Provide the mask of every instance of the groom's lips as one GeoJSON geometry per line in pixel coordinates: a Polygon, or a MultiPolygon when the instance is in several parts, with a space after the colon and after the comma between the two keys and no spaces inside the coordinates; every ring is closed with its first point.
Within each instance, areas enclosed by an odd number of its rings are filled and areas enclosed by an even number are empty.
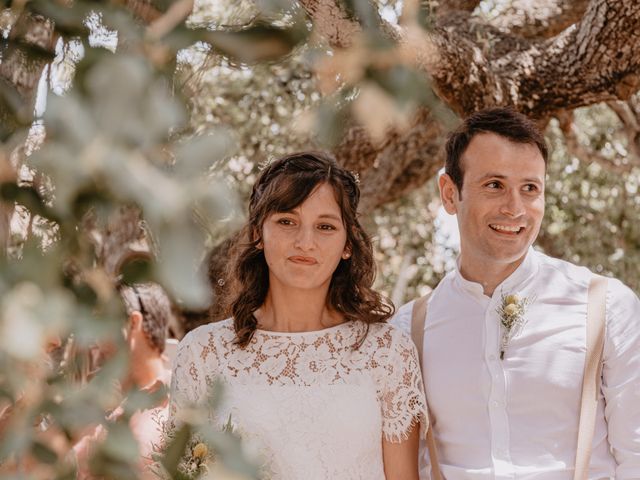
{"type": "Polygon", "coordinates": [[[520,225],[515,225],[493,224],[489,224],[489,227],[494,231],[501,234],[510,235],[514,236],[518,235],[524,231],[525,227],[520,225]]]}

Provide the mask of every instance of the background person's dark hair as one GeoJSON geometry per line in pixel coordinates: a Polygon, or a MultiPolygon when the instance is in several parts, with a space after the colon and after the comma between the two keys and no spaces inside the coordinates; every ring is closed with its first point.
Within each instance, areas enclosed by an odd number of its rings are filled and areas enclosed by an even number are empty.
{"type": "Polygon", "coordinates": [[[248,220],[241,233],[230,262],[227,276],[229,280],[225,286],[229,296],[227,300],[227,314],[233,317],[237,344],[243,347],[249,343],[257,327],[257,321],[253,313],[264,304],[269,287],[269,273],[263,251],[259,247],[263,224],[266,218],[273,213],[288,212],[301,205],[319,185],[325,183],[332,187],[341,212],[351,255],[349,259],[341,259],[334,273],[330,284],[327,301],[328,306],[344,315],[346,321],[361,320],[367,324],[386,321],[393,313],[393,306],[371,288],[375,277],[375,264],[371,242],[361,226],[357,216],[357,209],[360,193],[353,175],[338,165],[334,158],[323,152],[302,152],[289,155],[271,163],[262,172],[254,185],[250,199],[248,220]]]}
{"type": "Polygon", "coordinates": [[[464,172],[462,166],[462,156],[474,136],[480,133],[495,133],[515,143],[529,144],[537,146],[543,158],[546,166],[548,155],[548,149],[543,136],[535,123],[524,115],[509,107],[497,107],[479,111],[467,117],[461,125],[449,135],[446,145],[445,173],[449,175],[458,189],[458,194],[462,194],[464,172]]]}
{"type": "Polygon", "coordinates": [[[146,337],[155,350],[160,353],[164,353],[170,319],[173,314],[171,302],[164,290],[160,285],[153,283],[141,283],[130,285],[121,285],[120,292],[128,316],[137,311],[141,313],[142,317],[142,329],[146,337]]]}

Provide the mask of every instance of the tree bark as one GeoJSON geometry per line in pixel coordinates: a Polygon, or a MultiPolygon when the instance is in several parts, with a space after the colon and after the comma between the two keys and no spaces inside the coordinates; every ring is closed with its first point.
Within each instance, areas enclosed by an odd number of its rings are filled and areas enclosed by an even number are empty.
{"type": "Polygon", "coordinates": [[[10,222],[13,212],[13,206],[8,204],[5,202],[0,201],[0,256],[7,256],[11,237],[10,222]]]}
{"type": "MultiPolygon", "coordinates": [[[[459,2],[467,11],[449,10],[438,17],[429,40],[438,54],[425,56],[426,62],[421,66],[431,78],[436,92],[447,105],[461,117],[490,106],[509,105],[545,124],[548,119],[564,111],[604,101],[626,100],[640,88],[640,4],[632,0],[593,0],[589,2],[560,0],[558,6],[562,11],[562,24],[566,25],[575,20],[576,12],[585,11],[580,20],[551,38],[531,39],[505,32],[470,15],[468,11],[473,2],[459,2]]],[[[361,174],[363,191],[362,206],[365,211],[405,194],[431,177],[442,163],[441,149],[446,128],[433,116],[419,111],[408,133],[391,132],[383,142],[373,143],[362,126],[352,126],[335,152],[340,163],[361,174]]],[[[302,4],[310,14],[318,31],[336,48],[350,45],[357,28],[350,26],[348,16],[341,14],[332,0],[317,1],[303,0],[302,4]],[[338,35],[334,27],[338,24],[344,25],[338,35]]],[[[540,27],[536,35],[544,37],[546,33],[540,27]]]]}
{"type": "Polygon", "coordinates": [[[11,100],[2,102],[0,110],[0,117],[3,140],[7,139],[11,134],[20,128],[28,127],[31,121],[35,104],[38,83],[46,66],[53,58],[57,35],[55,34],[52,21],[40,15],[34,15],[27,11],[23,11],[16,19],[11,28],[8,36],[0,41],[0,86],[5,94],[4,98],[11,100]]]}
{"type": "Polygon", "coordinates": [[[526,0],[513,0],[506,5],[500,5],[493,13],[489,23],[500,30],[509,34],[529,38],[548,38],[553,37],[580,20],[584,14],[589,4],[589,0],[537,0],[533,2],[526,0]]]}
{"type": "MultiPolygon", "coordinates": [[[[486,20],[472,13],[480,0],[453,0],[442,3],[433,19],[434,27],[425,38],[425,50],[433,50],[435,55],[415,51],[416,66],[424,71],[441,100],[461,117],[488,106],[509,105],[543,123],[553,116],[562,117],[575,108],[602,102],[628,101],[640,88],[640,4],[635,0],[545,0],[538,2],[512,1],[513,8],[497,17],[486,20]]],[[[442,147],[448,127],[428,107],[422,107],[415,114],[407,129],[390,131],[381,141],[374,141],[362,125],[352,124],[335,150],[336,157],[347,168],[360,174],[362,194],[361,207],[363,212],[404,195],[433,176],[443,163],[442,147]]],[[[299,0],[314,24],[314,31],[325,38],[336,51],[352,47],[362,31],[362,26],[344,10],[338,0],[299,0]]],[[[33,95],[44,63],[29,71],[16,51],[3,53],[0,77],[13,85],[28,98],[33,95]]],[[[229,240],[211,255],[209,278],[220,288],[229,244],[229,240]]],[[[157,21],[161,13],[153,9],[147,0],[120,0],[148,24],[157,21]]],[[[638,112],[630,100],[627,106],[618,108],[619,103],[610,103],[629,131],[637,131],[638,112]]],[[[382,30],[393,39],[406,39],[411,35],[402,28],[382,22],[382,30]]],[[[41,20],[21,32],[50,31],[51,25],[41,20]]],[[[45,37],[50,41],[35,44],[52,50],[54,37],[45,37]]],[[[17,29],[15,38],[27,38],[17,29]]]]}
{"type": "Polygon", "coordinates": [[[359,173],[361,194],[360,211],[366,213],[383,204],[401,197],[407,192],[422,185],[435,174],[442,165],[442,157],[441,152],[447,130],[426,108],[422,108],[417,112],[413,125],[404,133],[391,132],[382,145],[373,145],[364,127],[353,127],[335,151],[336,157],[345,168],[359,173]]]}
{"type": "MultiPolygon", "coordinates": [[[[480,3],[473,0],[457,0],[452,2],[442,2],[430,40],[438,52],[436,56],[425,55],[427,62],[422,66],[431,77],[436,91],[448,106],[462,117],[488,106],[509,105],[545,123],[551,116],[561,116],[575,108],[605,101],[625,100],[639,88],[640,53],[640,5],[632,0],[558,0],[554,9],[541,16],[537,3],[528,10],[521,11],[520,18],[513,14],[507,18],[485,22],[469,13],[480,3]],[[522,22],[523,17],[534,23],[522,22]]],[[[443,164],[443,145],[448,128],[425,107],[417,112],[410,128],[403,133],[391,131],[382,142],[374,143],[363,126],[351,125],[334,152],[342,165],[361,174],[361,211],[368,212],[380,205],[398,198],[432,178],[443,164]]],[[[336,49],[349,48],[362,29],[338,7],[334,0],[300,0],[312,19],[316,30],[336,49]]],[[[209,279],[218,295],[224,295],[224,275],[229,249],[234,242],[233,237],[211,252],[209,260],[209,279]]],[[[188,316],[190,326],[225,317],[217,301],[206,314],[188,316]]],[[[629,129],[635,126],[631,113],[638,119],[638,112],[631,106],[625,117],[629,129]]],[[[624,169],[604,159],[600,159],[603,166],[615,169],[624,169]]],[[[548,239],[542,235],[540,240],[543,244],[548,239]]]]}
{"type": "Polygon", "coordinates": [[[348,16],[348,15],[336,0],[301,0],[300,3],[307,12],[312,20],[315,30],[331,44],[334,48],[346,48],[350,46],[357,34],[362,31],[360,25],[348,16]]]}
{"type": "Polygon", "coordinates": [[[453,0],[444,2],[438,5],[436,12],[439,16],[447,14],[451,12],[460,12],[464,11],[469,12],[473,12],[476,8],[481,2],[480,0],[453,0]]]}

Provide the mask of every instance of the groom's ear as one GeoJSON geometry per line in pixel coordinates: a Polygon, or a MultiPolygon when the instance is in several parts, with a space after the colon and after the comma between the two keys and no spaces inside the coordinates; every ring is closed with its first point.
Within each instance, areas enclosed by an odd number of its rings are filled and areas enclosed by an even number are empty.
{"type": "Polygon", "coordinates": [[[441,200],[446,212],[454,216],[457,212],[456,203],[455,201],[459,199],[459,193],[456,185],[448,174],[444,173],[438,179],[441,200]]]}

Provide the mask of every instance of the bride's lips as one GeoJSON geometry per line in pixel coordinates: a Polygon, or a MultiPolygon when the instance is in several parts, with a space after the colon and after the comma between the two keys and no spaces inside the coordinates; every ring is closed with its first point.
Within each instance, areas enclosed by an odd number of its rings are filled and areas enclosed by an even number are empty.
{"type": "Polygon", "coordinates": [[[314,265],[318,263],[318,262],[315,258],[311,257],[301,256],[292,256],[287,259],[294,263],[304,265],[314,265]]]}

